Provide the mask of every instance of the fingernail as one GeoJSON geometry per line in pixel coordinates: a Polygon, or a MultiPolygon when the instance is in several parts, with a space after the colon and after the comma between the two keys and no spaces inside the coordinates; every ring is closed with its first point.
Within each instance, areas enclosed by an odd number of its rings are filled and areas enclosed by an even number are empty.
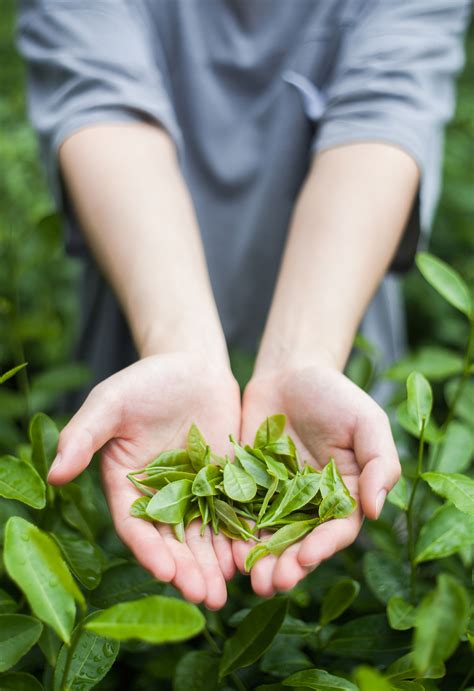
{"type": "Polygon", "coordinates": [[[378,519],[380,515],[383,508],[387,492],[384,488],[383,491],[382,489],[378,494],[376,500],[376,516],[378,519]]]}
{"type": "Polygon", "coordinates": [[[52,463],[48,473],[48,477],[60,464],[61,463],[62,457],[61,453],[58,453],[52,463]]]}

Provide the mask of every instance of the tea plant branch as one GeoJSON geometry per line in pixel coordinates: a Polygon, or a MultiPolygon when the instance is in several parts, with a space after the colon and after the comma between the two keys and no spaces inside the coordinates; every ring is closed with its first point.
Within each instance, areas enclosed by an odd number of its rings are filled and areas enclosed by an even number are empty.
{"type": "Polygon", "coordinates": [[[412,599],[415,600],[416,594],[416,574],[415,551],[415,531],[413,510],[415,498],[418,486],[420,482],[423,469],[423,462],[425,442],[425,438],[426,418],[423,418],[420,434],[417,463],[416,475],[409,500],[407,511],[408,550],[411,570],[411,591],[412,599]]]}
{"type": "Polygon", "coordinates": [[[60,686],[60,691],[66,691],[68,687],[67,686],[67,680],[72,660],[76,647],[77,643],[79,639],[84,619],[82,615],[78,623],[71,641],[71,643],[68,649],[64,670],[60,686]]]}
{"type": "MultiPolygon", "coordinates": [[[[203,631],[203,635],[213,652],[220,656],[222,654],[220,648],[210,633],[206,626],[203,631]]],[[[237,675],[233,672],[229,674],[236,687],[240,691],[247,691],[246,687],[237,675]]]]}

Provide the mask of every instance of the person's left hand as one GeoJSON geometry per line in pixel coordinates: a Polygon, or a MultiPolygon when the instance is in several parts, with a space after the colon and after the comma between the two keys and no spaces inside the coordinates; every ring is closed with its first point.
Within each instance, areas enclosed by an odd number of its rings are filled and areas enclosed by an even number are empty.
{"type": "MultiPolygon", "coordinates": [[[[242,443],[252,444],[256,430],[263,419],[279,412],[287,416],[287,431],[294,440],[302,458],[321,470],[332,456],[349,490],[358,503],[358,507],[350,517],[330,521],[319,526],[300,542],[291,546],[279,557],[269,555],[259,560],[251,570],[251,580],[254,591],[260,596],[269,597],[276,591],[284,591],[293,587],[321,562],[352,543],[356,538],[361,527],[363,514],[371,519],[377,518],[382,508],[386,495],[400,477],[400,465],[387,416],[374,400],[331,365],[324,364],[253,376],[244,393],[242,415],[242,443]]],[[[239,570],[244,572],[245,558],[252,545],[243,541],[235,541],[233,545],[234,559],[239,570]]]]}

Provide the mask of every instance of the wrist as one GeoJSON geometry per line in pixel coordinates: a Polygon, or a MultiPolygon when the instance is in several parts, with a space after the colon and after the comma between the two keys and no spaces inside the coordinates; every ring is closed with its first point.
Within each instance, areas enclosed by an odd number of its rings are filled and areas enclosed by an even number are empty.
{"type": "Polygon", "coordinates": [[[254,377],[261,376],[266,376],[287,371],[293,371],[315,366],[329,368],[341,372],[343,371],[349,354],[350,349],[339,347],[309,344],[299,344],[287,342],[280,338],[268,340],[264,337],[256,361],[254,372],[254,377]]]}

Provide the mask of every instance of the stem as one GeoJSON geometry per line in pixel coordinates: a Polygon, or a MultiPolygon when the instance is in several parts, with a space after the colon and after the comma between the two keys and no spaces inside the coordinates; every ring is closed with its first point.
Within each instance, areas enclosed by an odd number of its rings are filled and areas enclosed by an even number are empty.
{"type": "Polygon", "coordinates": [[[426,419],[423,419],[420,435],[418,453],[416,477],[412,489],[407,510],[408,551],[411,569],[411,595],[414,602],[416,595],[416,575],[415,552],[415,531],[413,509],[416,494],[423,470],[423,461],[425,441],[425,435],[426,419]]]}
{"type": "MultiPolygon", "coordinates": [[[[218,645],[206,627],[203,631],[204,636],[212,650],[214,652],[219,655],[221,655],[221,651],[218,645]]],[[[246,687],[240,679],[236,674],[232,672],[229,676],[230,676],[236,687],[239,691],[247,691],[246,687]]]]}
{"type": "Polygon", "coordinates": [[[60,687],[61,691],[67,691],[68,688],[66,684],[72,660],[73,654],[75,650],[77,642],[79,638],[83,621],[83,617],[79,622],[77,626],[69,647],[66,660],[64,671],[60,687]]]}

